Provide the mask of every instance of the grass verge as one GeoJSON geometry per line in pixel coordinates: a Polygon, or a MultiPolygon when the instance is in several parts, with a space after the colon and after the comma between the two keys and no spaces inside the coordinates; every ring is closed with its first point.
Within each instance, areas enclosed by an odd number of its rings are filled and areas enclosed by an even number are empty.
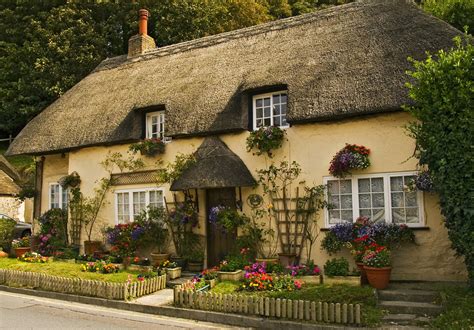
{"type": "Polygon", "coordinates": [[[115,283],[122,283],[127,281],[129,275],[131,275],[134,281],[139,273],[138,271],[120,271],[117,273],[109,274],[105,274],[89,272],[82,272],[80,264],[67,263],[67,262],[54,261],[46,263],[29,263],[10,258],[0,258],[0,269],[6,269],[42,273],[50,275],[61,276],[69,278],[77,278],[115,283]]]}
{"type": "Polygon", "coordinates": [[[445,296],[446,311],[441,314],[431,322],[431,327],[439,329],[474,329],[474,291],[462,286],[454,285],[448,285],[439,289],[440,293],[445,296]]]}

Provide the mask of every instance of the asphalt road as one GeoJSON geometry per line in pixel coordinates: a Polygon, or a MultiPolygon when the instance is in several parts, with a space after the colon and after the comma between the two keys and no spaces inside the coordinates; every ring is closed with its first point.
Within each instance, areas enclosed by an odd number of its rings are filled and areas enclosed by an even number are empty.
{"type": "Polygon", "coordinates": [[[0,329],[122,329],[212,329],[229,328],[228,326],[182,319],[145,314],[76,303],[4,292],[0,292],[0,329]]]}

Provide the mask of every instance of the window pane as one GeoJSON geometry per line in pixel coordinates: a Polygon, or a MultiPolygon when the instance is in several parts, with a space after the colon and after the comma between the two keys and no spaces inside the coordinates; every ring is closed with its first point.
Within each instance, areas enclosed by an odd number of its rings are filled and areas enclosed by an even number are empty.
{"type": "Polygon", "coordinates": [[[270,98],[264,98],[264,106],[269,107],[270,105],[270,98]]]}
{"type": "Polygon", "coordinates": [[[329,213],[329,223],[332,224],[340,223],[340,211],[336,210],[330,210],[329,213]]]}
{"type": "Polygon", "coordinates": [[[391,195],[391,199],[392,207],[402,207],[404,206],[403,197],[403,193],[392,193],[391,195]]]}
{"type": "Polygon", "coordinates": [[[352,185],[351,180],[340,180],[340,188],[341,194],[348,194],[352,193],[352,185]]]}
{"type": "Polygon", "coordinates": [[[62,204],[61,207],[63,210],[67,210],[68,206],[68,189],[62,189],[61,187],[62,202],[61,200],[62,204]]]}
{"type": "Polygon", "coordinates": [[[359,194],[359,207],[362,208],[369,208],[371,207],[371,203],[370,194],[359,194]]]}
{"type": "Polygon", "coordinates": [[[392,219],[393,223],[396,223],[401,224],[405,223],[405,210],[403,209],[395,208],[397,209],[392,209],[392,219]]]}
{"type": "Polygon", "coordinates": [[[281,102],[283,103],[287,103],[287,95],[285,94],[281,94],[281,102]]]}
{"type": "Polygon", "coordinates": [[[406,211],[406,218],[407,216],[406,222],[409,223],[417,223],[419,222],[418,209],[419,208],[407,208],[406,211]]]}
{"type": "Polygon", "coordinates": [[[375,222],[381,222],[385,221],[385,210],[383,209],[375,209],[372,211],[372,215],[371,220],[375,222]]]}
{"type": "Polygon", "coordinates": [[[401,177],[391,177],[390,180],[391,187],[391,191],[403,191],[403,178],[401,177]]]}
{"type": "Polygon", "coordinates": [[[359,193],[370,192],[370,179],[359,179],[358,181],[358,185],[359,193]]]}
{"type": "Polygon", "coordinates": [[[256,111],[256,118],[262,118],[263,116],[263,109],[261,108],[257,108],[256,111]]]}
{"type": "Polygon", "coordinates": [[[335,196],[331,196],[330,199],[330,206],[333,208],[338,209],[342,208],[340,207],[339,196],[337,195],[335,196]]]}
{"type": "Polygon", "coordinates": [[[365,217],[371,218],[372,215],[370,209],[360,209],[359,211],[359,215],[365,217]]]}
{"type": "Polygon", "coordinates": [[[343,221],[348,222],[352,222],[353,220],[353,214],[352,210],[344,210],[342,211],[341,212],[341,217],[343,221]]]}
{"type": "Polygon", "coordinates": [[[286,114],[287,110],[287,106],[286,104],[282,104],[280,107],[281,111],[282,114],[286,114]]]}
{"type": "Polygon", "coordinates": [[[264,117],[270,117],[271,115],[271,109],[270,107],[267,107],[263,108],[264,113],[264,117]]]}
{"type": "Polygon", "coordinates": [[[262,107],[263,105],[263,100],[261,99],[256,99],[256,107],[262,107]]]}
{"type": "Polygon", "coordinates": [[[332,180],[330,181],[328,181],[328,188],[329,194],[338,194],[339,192],[339,185],[338,181],[332,180]]]}
{"type": "Polygon", "coordinates": [[[350,195],[342,195],[341,198],[341,208],[344,209],[352,209],[352,196],[350,195]]]}
{"type": "Polygon", "coordinates": [[[372,179],[371,180],[371,184],[372,192],[382,192],[384,191],[383,178],[374,178],[372,179]]]}
{"type": "Polygon", "coordinates": [[[405,205],[408,207],[416,207],[418,206],[417,199],[417,193],[415,192],[408,192],[406,193],[405,194],[405,205]]]}
{"type": "Polygon", "coordinates": [[[259,127],[263,126],[263,120],[261,119],[257,119],[256,122],[256,126],[259,127]]]}
{"type": "Polygon", "coordinates": [[[379,207],[384,207],[384,194],[382,193],[374,193],[376,194],[372,194],[372,207],[376,208],[379,207]]]}
{"type": "Polygon", "coordinates": [[[280,114],[280,107],[281,106],[278,105],[274,106],[273,111],[273,115],[275,116],[280,114]]]}
{"type": "Polygon", "coordinates": [[[264,126],[271,126],[271,121],[269,117],[268,119],[264,119],[264,126]]]}
{"type": "Polygon", "coordinates": [[[274,96],[273,95],[273,100],[274,104],[276,103],[280,103],[280,96],[279,94],[274,96]]]}

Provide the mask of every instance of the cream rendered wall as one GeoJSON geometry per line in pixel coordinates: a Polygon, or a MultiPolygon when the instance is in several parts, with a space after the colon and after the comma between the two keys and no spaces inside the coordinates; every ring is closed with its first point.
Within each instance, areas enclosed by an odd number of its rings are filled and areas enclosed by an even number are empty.
{"type": "MultiPolygon", "coordinates": [[[[220,136],[230,149],[242,159],[255,177],[256,170],[265,167],[273,161],[278,162],[284,159],[298,162],[303,169],[302,178],[309,184],[322,185],[323,177],[329,175],[328,170],[330,159],[347,143],[361,144],[371,149],[371,167],[356,174],[410,171],[416,170],[416,159],[409,158],[413,153],[415,145],[413,140],[407,136],[404,127],[411,119],[408,114],[402,112],[390,113],[330,122],[296,125],[287,129],[288,140],[281,149],[275,152],[273,160],[262,156],[255,156],[246,151],[246,138],[249,133],[228,134],[220,136]]],[[[454,256],[439,209],[436,196],[424,193],[425,225],[428,229],[415,231],[418,245],[408,245],[394,252],[394,257],[392,279],[429,280],[464,280],[468,277],[462,260],[454,256]]],[[[92,193],[96,181],[106,174],[99,163],[104,160],[108,151],[127,153],[128,145],[121,146],[86,148],[69,153],[68,172],[77,171],[82,178],[81,189],[86,196],[92,193]]],[[[101,238],[100,229],[115,224],[114,197],[114,189],[148,187],[153,185],[123,186],[115,187],[108,193],[106,203],[102,209],[94,233],[94,238],[101,238]]],[[[188,139],[176,139],[167,145],[165,155],[158,157],[165,162],[173,161],[177,153],[192,153],[201,143],[203,138],[190,138],[188,139]]],[[[56,157],[48,156],[45,165],[45,177],[52,179],[66,174],[64,164],[56,157]]],[[[200,209],[200,225],[196,232],[205,235],[205,191],[201,189],[199,193],[200,209]]],[[[321,250],[318,241],[313,250],[312,257],[316,263],[322,266],[330,256],[321,250]]],[[[245,202],[249,194],[257,192],[250,188],[242,188],[244,212],[250,213],[245,202]]],[[[156,158],[143,157],[148,169],[156,168],[156,158]]],[[[324,219],[322,211],[317,221],[320,228],[324,228],[324,219]]],[[[168,200],[172,200],[172,195],[165,184],[165,195],[168,200]]],[[[47,193],[43,191],[43,207],[47,199],[47,193]]],[[[345,250],[342,254],[352,260],[345,250]]],[[[320,240],[325,234],[320,233],[320,240]]]]}
{"type": "Polygon", "coordinates": [[[41,213],[46,212],[49,208],[49,185],[53,183],[57,183],[60,178],[68,174],[68,155],[66,154],[57,154],[53,155],[49,155],[45,156],[43,171],[43,176],[41,206],[41,213]]]}

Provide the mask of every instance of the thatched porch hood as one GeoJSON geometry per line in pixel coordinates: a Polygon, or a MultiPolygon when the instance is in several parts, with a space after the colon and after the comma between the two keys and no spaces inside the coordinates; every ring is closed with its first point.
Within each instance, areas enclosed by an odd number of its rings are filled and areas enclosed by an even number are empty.
{"type": "Polygon", "coordinates": [[[179,178],[173,182],[170,190],[175,191],[193,189],[224,188],[229,187],[246,187],[255,185],[256,182],[246,166],[240,158],[235,154],[217,137],[207,137],[196,151],[195,156],[196,162],[183,172],[179,178]]]}
{"type": "Polygon", "coordinates": [[[16,182],[20,177],[18,173],[10,163],[0,154],[0,196],[14,196],[20,192],[20,188],[16,182]]]}
{"type": "Polygon", "coordinates": [[[411,67],[406,57],[425,58],[425,51],[434,52],[452,45],[452,38],[461,33],[446,23],[423,12],[408,0],[365,0],[312,13],[152,50],[142,55],[128,59],[126,55],[104,60],[94,71],[67,92],[28,124],[17,137],[9,149],[7,154],[43,154],[70,150],[87,146],[122,143],[142,139],[142,114],[137,109],[158,105],[166,107],[167,135],[175,137],[195,135],[208,135],[248,129],[248,98],[256,89],[267,86],[283,86],[288,89],[288,121],[294,124],[399,110],[401,105],[408,102],[405,82],[408,78],[405,71],[411,67]]]}

